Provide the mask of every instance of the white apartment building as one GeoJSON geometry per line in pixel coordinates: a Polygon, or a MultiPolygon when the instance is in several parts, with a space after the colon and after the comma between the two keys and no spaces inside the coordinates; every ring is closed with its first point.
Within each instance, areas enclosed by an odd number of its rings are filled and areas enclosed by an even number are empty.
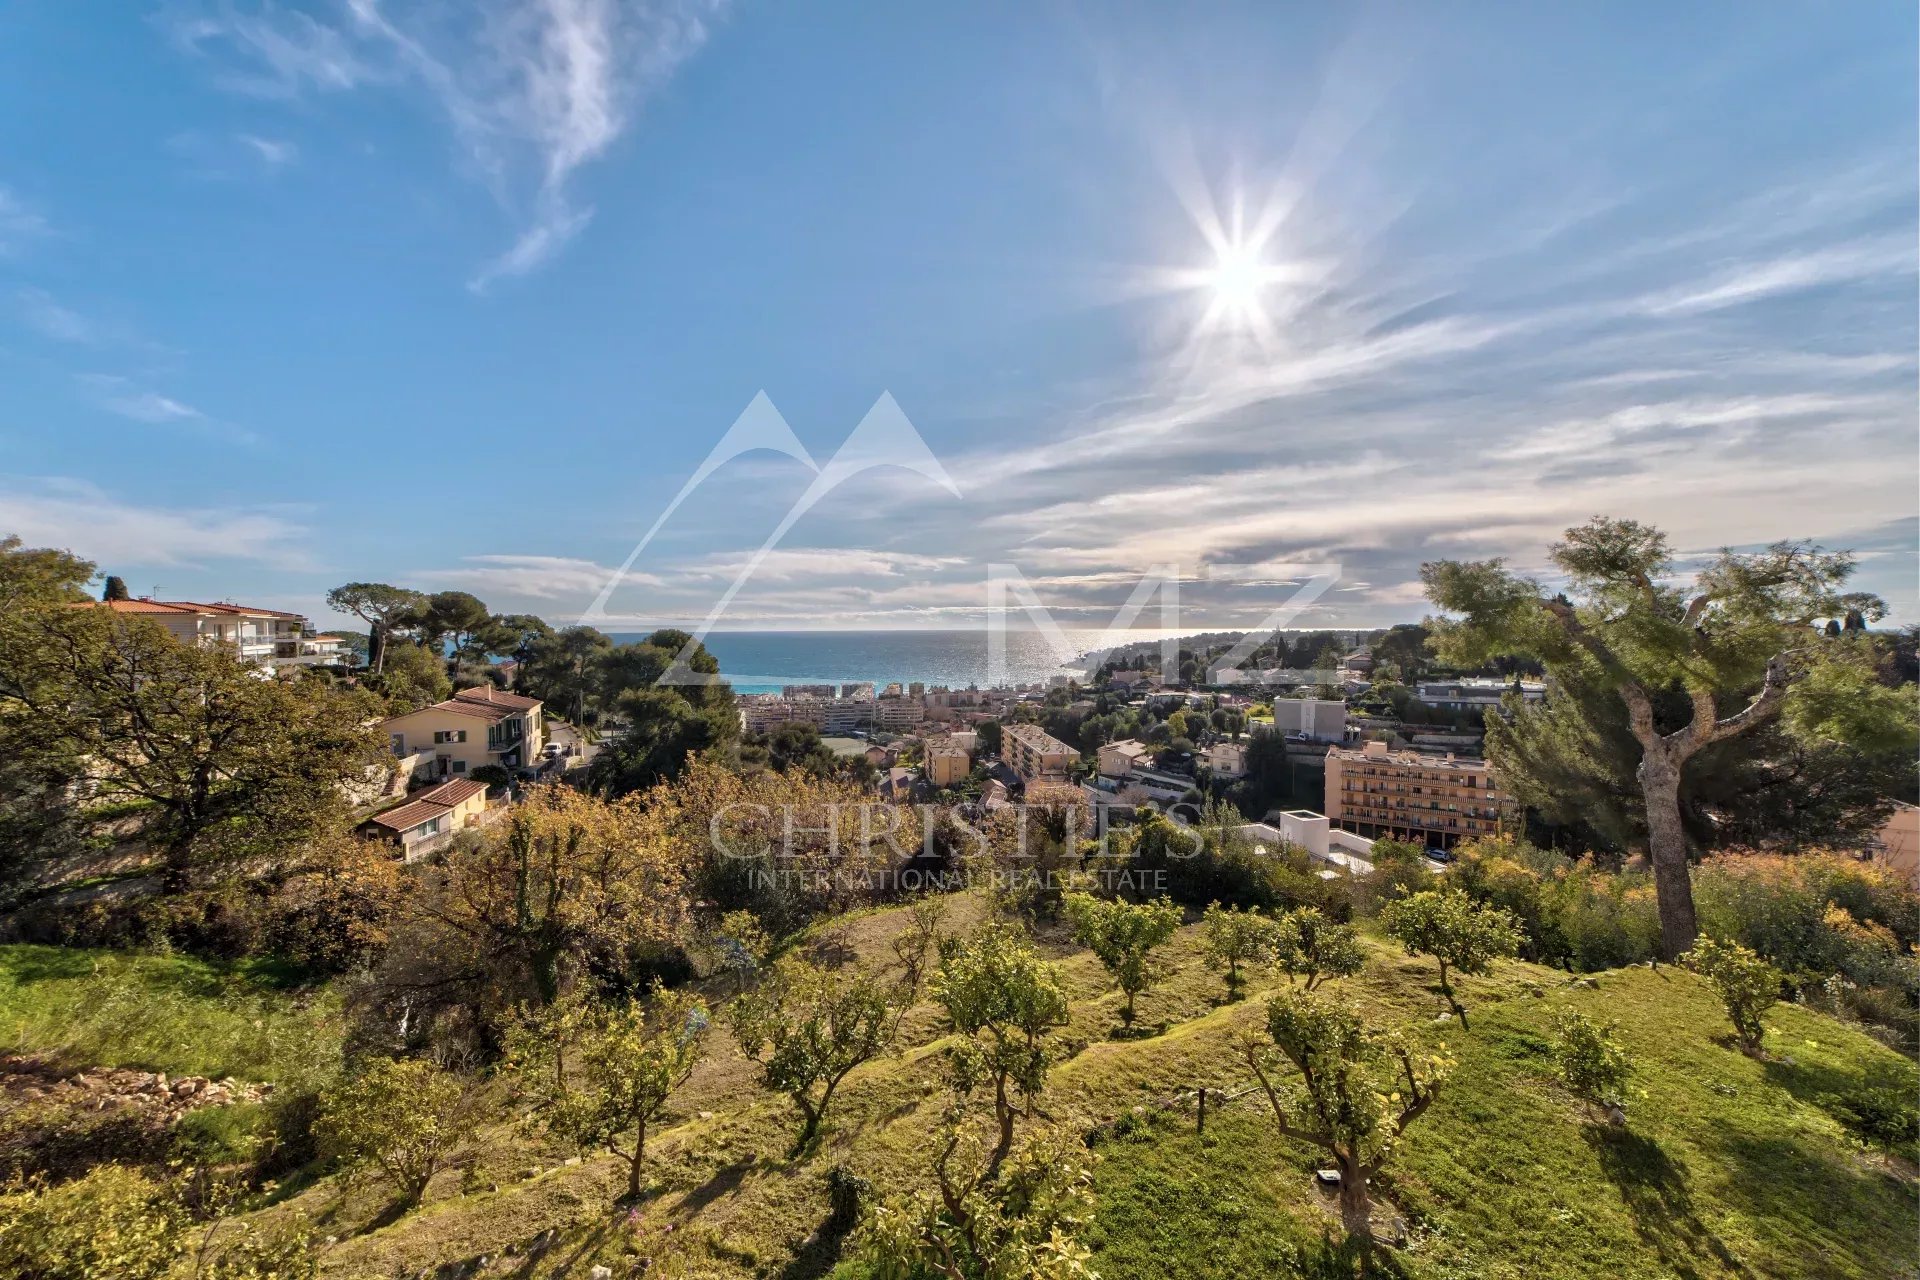
{"type": "MultiPolygon", "coordinates": [[[[1420,702],[1437,708],[1456,711],[1477,708],[1499,707],[1504,696],[1516,689],[1516,681],[1497,678],[1476,677],[1456,680],[1419,682],[1416,687],[1416,696],[1420,702]]],[[[1538,703],[1545,699],[1545,685],[1542,681],[1517,681],[1518,692],[1525,703],[1538,703]]]]}
{"type": "Polygon", "coordinates": [[[1036,724],[1020,723],[1003,725],[1001,756],[1025,782],[1065,779],[1069,766],[1080,757],[1078,750],[1048,734],[1036,724]]]}
{"type": "Polygon", "coordinates": [[[118,615],[144,617],[156,623],[186,645],[226,647],[243,659],[269,669],[292,666],[323,665],[347,661],[344,637],[315,633],[307,618],[296,613],[224,603],[161,601],[144,598],[98,602],[97,607],[107,608],[118,615]]]}
{"type": "Polygon", "coordinates": [[[1345,740],[1347,724],[1347,707],[1343,700],[1277,698],[1272,702],[1275,731],[1285,735],[1303,735],[1313,741],[1338,742],[1345,740]]]}

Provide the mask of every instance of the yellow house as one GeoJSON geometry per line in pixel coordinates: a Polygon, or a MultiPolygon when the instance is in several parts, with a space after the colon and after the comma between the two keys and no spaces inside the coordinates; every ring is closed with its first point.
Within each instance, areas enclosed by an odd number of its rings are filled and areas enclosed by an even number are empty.
{"type": "Polygon", "coordinates": [[[410,862],[445,843],[458,831],[479,825],[487,811],[486,784],[472,779],[455,779],[421,792],[399,805],[373,816],[361,824],[361,831],[368,836],[399,844],[405,860],[410,862]]]}
{"type": "Polygon", "coordinates": [[[1920,807],[1902,802],[1897,804],[1871,845],[1871,857],[1874,862],[1920,886],[1920,807]]]}
{"type": "Polygon", "coordinates": [[[447,700],[386,721],[381,726],[394,757],[422,756],[425,774],[432,778],[461,777],[486,764],[510,768],[535,764],[546,741],[542,701],[486,687],[462,689],[447,700]]]}

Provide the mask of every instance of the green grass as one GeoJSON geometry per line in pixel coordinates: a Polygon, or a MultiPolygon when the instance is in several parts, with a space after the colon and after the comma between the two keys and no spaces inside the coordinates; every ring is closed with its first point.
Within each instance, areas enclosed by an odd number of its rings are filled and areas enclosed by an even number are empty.
{"type": "Polygon", "coordinates": [[[262,964],[223,965],[185,957],[12,945],[0,947],[0,1053],[41,1056],[64,1066],[107,1066],[295,1084],[323,1077],[338,1062],[341,1031],[338,999],[329,992],[306,992],[287,986],[284,974],[262,964]]]}
{"type": "MultiPolygon", "coordinates": [[[[1911,1064],[1852,1028],[1793,1006],[1769,1012],[1768,1061],[1753,1061],[1728,1045],[1724,1014],[1699,978],[1670,968],[1615,970],[1586,987],[1557,972],[1515,962],[1459,984],[1472,1027],[1442,1021],[1432,966],[1376,942],[1365,973],[1330,987],[1360,1002],[1374,1020],[1448,1043],[1459,1064],[1440,1101],[1414,1127],[1377,1188],[1379,1219],[1404,1218],[1409,1244],[1381,1255],[1380,1275],[1528,1280],[1911,1277],[1920,1265],[1913,1166],[1864,1145],[1845,1130],[1831,1100],[1865,1079],[1918,1079],[1911,1064]],[[1547,1026],[1561,1005],[1616,1020],[1638,1067],[1626,1131],[1598,1130],[1550,1078],[1547,1026]]],[[[329,1280],[432,1272],[525,1280],[583,1276],[598,1263],[626,1276],[645,1257],[650,1278],[822,1277],[834,1271],[836,1244],[812,1236],[827,1214],[826,1171],[842,1162],[886,1195],[927,1185],[929,1140],[942,1109],[936,1058],[945,1040],[937,1011],[924,1001],[905,1016],[901,1053],[857,1070],[843,1085],[820,1153],[789,1161],[793,1108],[758,1089],[754,1071],[721,1033],[648,1145],[653,1193],[634,1216],[613,1207],[624,1173],[602,1154],[568,1165],[572,1153],[503,1116],[430,1189],[420,1210],[392,1221],[380,1189],[323,1176],[266,1213],[302,1216],[339,1241],[323,1259],[329,1280]]],[[[1167,948],[1176,972],[1139,1004],[1151,1038],[1111,1040],[1119,999],[1087,952],[1050,943],[1072,1000],[1071,1055],[1054,1070],[1045,1106],[1062,1123],[1085,1128],[1132,1116],[1098,1146],[1097,1215],[1088,1236],[1105,1280],[1356,1274],[1329,1207],[1312,1185],[1313,1151],[1278,1140],[1252,1095],[1212,1114],[1205,1139],[1195,1136],[1191,1112],[1157,1105],[1197,1083],[1230,1090],[1247,1083],[1235,1042],[1260,1024],[1269,978],[1240,1004],[1220,1005],[1221,979],[1203,967],[1198,926],[1187,926],[1167,948]]],[[[274,1078],[291,1030],[338,1046],[331,1003],[275,987],[269,975],[178,960],[0,948],[0,1039],[70,1055],[208,1072],[214,1059],[260,1063],[249,1073],[274,1078]]],[[[882,958],[905,913],[886,909],[848,918],[847,941],[860,954],[882,958]]],[[[964,925],[978,904],[959,901],[950,924],[964,925]]]]}

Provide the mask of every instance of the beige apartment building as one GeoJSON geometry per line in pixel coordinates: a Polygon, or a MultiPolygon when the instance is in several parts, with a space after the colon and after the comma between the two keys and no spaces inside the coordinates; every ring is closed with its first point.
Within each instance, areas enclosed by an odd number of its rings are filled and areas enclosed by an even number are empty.
{"type": "Polygon", "coordinates": [[[223,646],[242,659],[268,668],[329,664],[346,661],[344,637],[315,633],[305,616],[289,612],[224,603],[203,603],[187,601],[160,601],[144,598],[98,602],[98,606],[123,616],[149,618],[184,644],[208,647],[223,646]]]}
{"type": "Polygon", "coordinates": [[[1100,776],[1110,778],[1123,778],[1137,770],[1151,767],[1153,756],[1152,749],[1135,739],[1125,739],[1103,744],[1097,751],[1097,771],[1100,776]]]}
{"type": "Polygon", "coordinates": [[[932,785],[945,788],[957,785],[968,777],[971,771],[971,759],[967,751],[951,747],[930,747],[926,754],[925,776],[932,785]]]}
{"type": "Polygon", "coordinates": [[[1066,779],[1069,766],[1079,759],[1080,753],[1077,749],[1051,736],[1037,725],[1021,723],[1003,725],[1001,758],[1028,784],[1043,780],[1058,781],[1066,779]]]}
{"type": "Polygon", "coordinates": [[[1498,790],[1496,777],[1486,761],[1390,750],[1384,742],[1367,742],[1360,750],[1333,748],[1326,754],[1326,815],[1332,823],[1363,835],[1447,847],[1461,839],[1496,834],[1516,810],[1513,800],[1498,790]]]}
{"type": "Polygon", "coordinates": [[[450,699],[381,723],[396,758],[420,757],[417,772],[432,778],[462,777],[484,764],[509,768],[531,765],[538,760],[546,739],[541,700],[505,693],[488,686],[458,690],[450,699]]]}

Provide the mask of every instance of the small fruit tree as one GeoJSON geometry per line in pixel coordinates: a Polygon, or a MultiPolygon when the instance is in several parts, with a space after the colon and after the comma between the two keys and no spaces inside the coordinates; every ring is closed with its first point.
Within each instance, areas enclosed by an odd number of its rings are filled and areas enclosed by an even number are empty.
{"type": "Polygon", "coordinates": [[[1709,936],[1701,937],[1682,959],[1686,966],[1707,979],[1715,987],[1731,1020],[1742,1051],[1751,1056],[1759,1054],[1765,1029],[1761,1015],[1778,1000],[1783,978],[1779,971],[1755,952],[1738,943],[1709,936]]]}
{"type": "Polygon", "coordinates": [[[1466,1013],[1449,981],[1452,972],[1474,975],[1487,975],[1494,960],[1514,957],[1524,937],[1517,917],[1503,908],[1480,904],[1458,889],[1423,890],[1388,903],[1380,915],[1388,934],[1403,944],[1409,954],[1428,954],[1438,961],[1440,988],[1451,1010],[1467,1025],[1466,1013]]]}
{"type": "Polygon", "coordinates": [[[1151,954],[1166,943],[1179,927],[1183,916],[1178,906],[1164,899],[1140,903],[1101,899],[1085,893],[1068,894],[1064,904],[1072,921],[1074,939],[1094,952],[1125,997],[1120,1019],[1127,1028],[1134,1024],[1136,996],[1151,988],[1165,973],[1165,966],[1151,954]]]}
{"type": "Polygon", "coordinates": [[[1295,987],[1278,990],[1268,1008],[1266,1041],[1250,1036],[1243,1051],[1269,1103],[1280,1134],[1326,1150],[1340,1173],[1340,1215],[1349,1234],[1370,1239],[1371,1215],[1370,1177],[1386,1164],[1407,1128],[1430,1107],[1453,1064],[1444,1047],[1420,1051],[1399,1034],[1367,1025],[1352,1006],[1295,987]]]}

